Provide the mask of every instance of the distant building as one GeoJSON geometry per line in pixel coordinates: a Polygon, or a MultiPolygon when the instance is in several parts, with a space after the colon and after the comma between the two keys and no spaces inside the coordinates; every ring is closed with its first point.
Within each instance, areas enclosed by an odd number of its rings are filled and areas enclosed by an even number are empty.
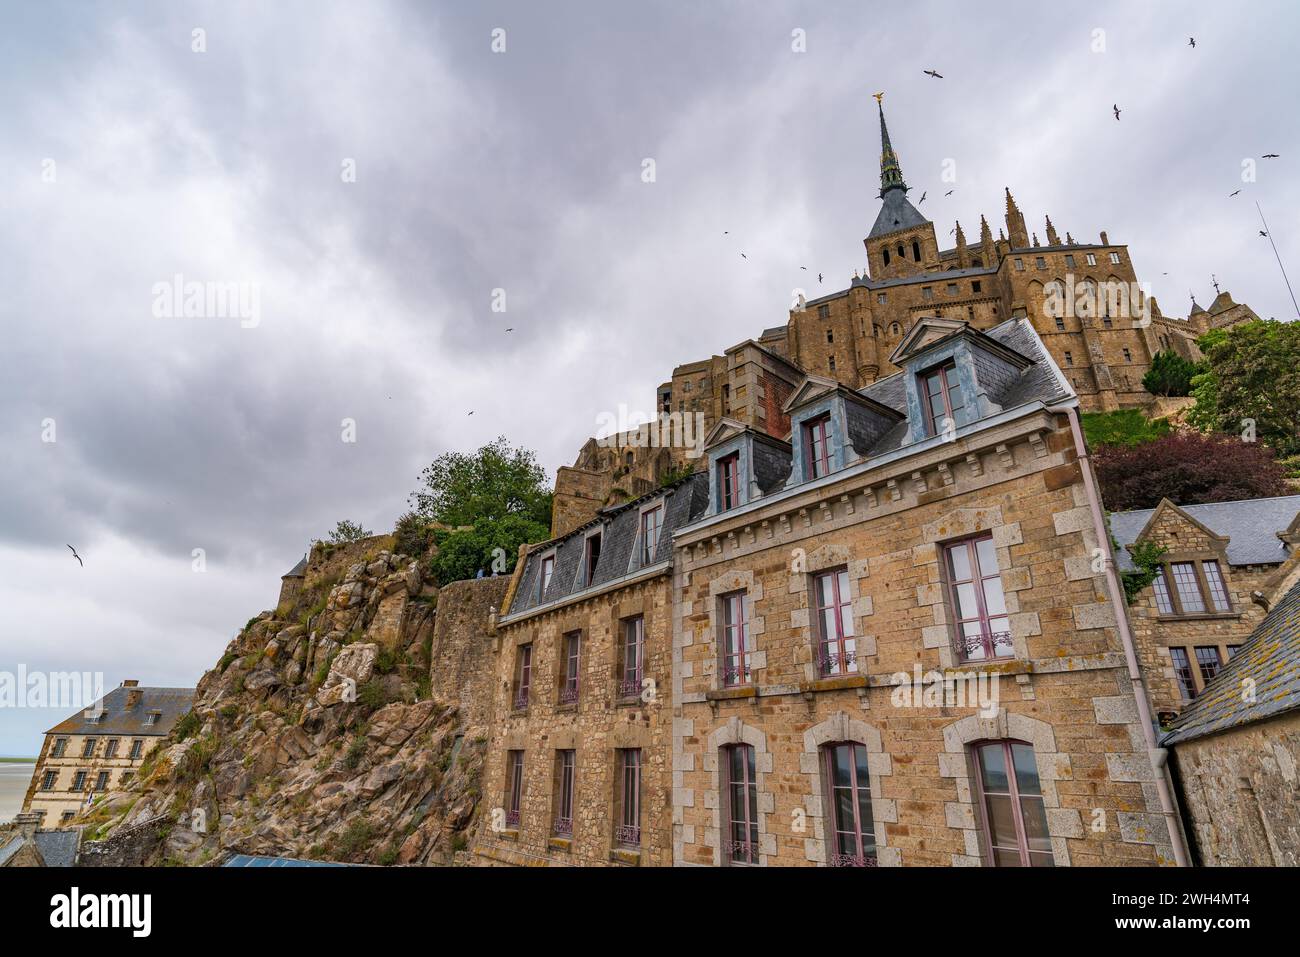
{"type": "Polygon", "coordinates": [[[1296,563],[1294,546],[1300,539],[1300,495],[1181,506],[1165,499],[1155,508],[1112,513],[1109,520],[1121,571],[1133,571],[1132,550],[1146,541],[1163,547],[1157,578],[1134,598],[1129,607],[1136,648],[1146,675],[1153,709],[1166,725],[1205,690],[1262,622],[1278,584],[1296,563]]]}
{"type": "Polygon", "coordinates": [[[196,689],[138,687],[138,681],[130,678],[90,707],[80,710],[48,731],[22,809],[35,815],[47,826],[67,822],[92,802],[96,796],[126,786],[149,752],[191,708],[196,689]]]}
{"type": "Polygon", "coordinates": [[[40,827],[41,814],[27,812],[18,814],[11,825],[0,831],[0,867],[70,867],[76,865],[80,844],[81,832],[80,828],[44,829],[40,827]]]}
{"type": "Polygon", "coordinates": [[[302,590],[308,563],[306,554],[293,568],[282,577],[282,585],[277,607],[284,607],[290,605],[295,601],[302,590]]]}

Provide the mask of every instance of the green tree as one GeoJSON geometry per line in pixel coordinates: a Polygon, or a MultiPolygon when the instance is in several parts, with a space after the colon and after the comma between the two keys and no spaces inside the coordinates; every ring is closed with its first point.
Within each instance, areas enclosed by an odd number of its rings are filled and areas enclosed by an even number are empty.
{"type": "Polygon", "coordinates": [[[1182,397],[1190,394],[1193,377],[1201,371],[1198,365],[1172,351],[1160,351],[1152,358],[1152,364],[1142,380],[1143,387],[1152,395],[1182,397]]]}
{"type": "Polygon", "coordinates": [[[1256,320],[1226,329],[1211,330],[1197,341],[1205,357],[1204,370],[1193,378],[1191,393],[1197,401],[1188,414],[1188,421],[1204,431],[1221,431],[1242,435],[1253,424],[1255,439],[1270,446],[1282,457],[1300,453],[1300,436],[1296,435],[1300,419],[1300,322],[1256,320]]]}
{"type": "Polygon", "coordinates": [[[552,495],[544,471],[531,450],[513,447],[501,437],[471,454],[451,452],[443,454],[421,473],[421,486],[410,495],[410,504],[417,514],[428,521],[451,527],[433,532],[438,554],[429,560],[429,569],[440,584],[475,576],[479,570],[507,572],[513,569],[520,545],[549,538],[552,495]]]}

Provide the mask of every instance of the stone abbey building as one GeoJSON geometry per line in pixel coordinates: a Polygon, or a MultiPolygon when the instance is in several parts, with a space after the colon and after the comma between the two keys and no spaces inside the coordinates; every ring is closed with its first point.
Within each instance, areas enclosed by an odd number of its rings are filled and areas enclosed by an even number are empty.
{"type": "MultiPolygon", "coordinates": [[[[1192,359],[1200,358],[1194,340],[1206,331],[1257,318],[1251,309],[1220,291],[1208,312],[1194,302],[1187,320],[1163,316],[1155,299],[1144,294],[1128,247],[1100,232],[1098,242],[1080,242],[1045,218],[1040,231],[1031,227],[1008,188],[1002,225],[995,231],[984,216],[970,239],[959,221],[951,230],[953,245],[941,247],[936,226],[913,203],[880,106],[880,209],[864,241],[866,267],[844,289],[794,305],[785,323],[714,356],[678,366],[657,391],[655,412],[701,418],[696,432],[705,434],[725,417],[782,439],[790,428],[783,404],[807,374],[825,377],[860,390],[899,371],[891,358],[906,333],[924,316],[961,320],[982,331],[1021,317],[1029,322],[1087,412],[1146,406],[1152,401],[1141,381],[1157,351],[1173,351],[1192,359]]],[[[557,474],[553,532],[566,532],[589,520],[601,506],[639,496],[658,486],[669,470],[695,463],[678,447],[635,445],[617,436],[613,442],[588,441],[573,464],[557,474]]]]}

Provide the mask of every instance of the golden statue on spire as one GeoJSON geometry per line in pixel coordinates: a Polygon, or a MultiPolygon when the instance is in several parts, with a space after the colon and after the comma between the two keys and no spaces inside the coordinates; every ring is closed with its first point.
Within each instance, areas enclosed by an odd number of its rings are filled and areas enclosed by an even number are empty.
{"type": "Polygon", "coordinates": [[[882,105],[883,95],[884,97],[884,91],[873,94],[875,99],[877,100],[878,105],[882,105]]]}

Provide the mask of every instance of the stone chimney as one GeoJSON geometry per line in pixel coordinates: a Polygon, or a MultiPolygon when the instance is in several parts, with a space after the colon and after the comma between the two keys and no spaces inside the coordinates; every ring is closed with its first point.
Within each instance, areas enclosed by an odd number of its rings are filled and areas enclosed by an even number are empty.
{"type": "Polygon", "coordinates": [[[20,834],[25,838],[30,839],[39,828],[42,818],[41,813],[31,812],[21,812],[13,816],[13,822],[20,834]]]}
{"type": "Polygon", "coordinates": [[[1101,241],[1101,245],[1105,246],[1109,246],[1108,236],[1106,231],[1101,231],[1100,236],[1101,241]]]}
{"type": "Polygon", "coordinates": [[[142,698],[142,692],[138,687],[138,679],[127,679],[122,682],[122,687],[129,689],[127,693],[125,706],[128,711],[137,706],[142,698]]]}

